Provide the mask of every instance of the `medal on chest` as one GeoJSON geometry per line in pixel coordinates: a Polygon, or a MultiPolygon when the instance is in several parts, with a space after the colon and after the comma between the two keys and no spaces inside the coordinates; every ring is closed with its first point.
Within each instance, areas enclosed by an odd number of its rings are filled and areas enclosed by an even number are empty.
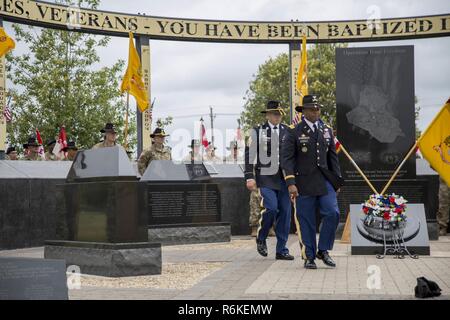
{"type": "Polygon", "coordinates": [[[300,144],[301,144],[300,150],[304,153],[306,153],[308,150],[307,145],[308,141],[309,143],[310,137],[305,135],[306,134],[302,134],[298,139],[300,144]]]}

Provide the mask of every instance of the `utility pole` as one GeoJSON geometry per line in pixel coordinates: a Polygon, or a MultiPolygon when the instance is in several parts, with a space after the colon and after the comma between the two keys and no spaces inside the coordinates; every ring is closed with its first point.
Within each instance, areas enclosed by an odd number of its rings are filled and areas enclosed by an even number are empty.
{"type": "Polygon", "coordinates": [[[211,105],[210,107],[210,111],[211,127],[211,142],[213,149],[215,145],[214,144],[214,127],[213,122],[214,124],[214,118],[217,116],[213,113],[213,109],[211,105]]]}

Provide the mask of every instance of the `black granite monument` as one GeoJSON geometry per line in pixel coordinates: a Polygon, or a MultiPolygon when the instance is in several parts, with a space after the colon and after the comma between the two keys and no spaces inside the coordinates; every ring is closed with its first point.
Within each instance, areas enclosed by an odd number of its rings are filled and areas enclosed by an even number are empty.
{"type": "Polygon", "coordinates": [[[0,300],[68,300],[68,292],[65,261],[61,260],[38,259],[32,258],[6,257],[0,257],[0,300]]]}
{"type": "Polygon", "coordinates": [[[193,164],[175,163],[170,160],[154,160],[150,164],[141,179],[139,190],[140,207],[142,216],[146,215],[148,219],[148,232],[150,241],[156,241],[165,244],[176,244],[230,241],[230,224],[221,221],[221,196],[217,183],[211,183],[210,176],[203,163],[193,164]]]}
{"type": "MultiPolygon", "coordinates": [[[[337,116],[337,137],[375,187],[380,192],[415,141],[414,72],[414,46],[391,46],[385,47],[336,48],[336,94],[337,116]]],[[[412,155],[402,168],[387,192],[400,194],[411,203],[424,203],[430,239],[437,238],[435,218],[434,191],[436,182],[416,175],[416,159],[412,155]]],[[[339,154],[342,174],[345,180],[345,185],[338,196],[339,207],[341,211],[339,231],[345,222],[351,203],[362,203],[373,193],[343,153],[339,154]]]]}
{"type": "MultiPolygon", "coordinates": [[[[375,179],[388,180],[400,162],[415,142],[414,72],[414,46],[390,46],[386,47],[336,48],[336,93],[337,115],[337,136],[359,166],[370,180],[375,179]]],[[[349,180],[361,180],[360,176],[350,162],[342,158],[341,169],[344,179],[349,180]]],[[[416,178],[415,161],[412,156],[403,167],[397,178],[412,179],[416,178]]]]}
{"type": "Polygon", "coordinates": [[[68,264],[78,265],[83,273],[110,276],[128,276],[161,273],[161,243],[148,243],[147,232],[147,215],[139,210],[138,193],[138,180],[134,170],[123,148],[119,146],[108,148],[82,151],[77,154],[67,177],[66,183],[60,187],[62,191],[58,193],[59,199],[58,216],[59,220],[57,232],[58,238],[64,240],[53,240],[45,242],[45,258],[64,258],[68,264]]]}

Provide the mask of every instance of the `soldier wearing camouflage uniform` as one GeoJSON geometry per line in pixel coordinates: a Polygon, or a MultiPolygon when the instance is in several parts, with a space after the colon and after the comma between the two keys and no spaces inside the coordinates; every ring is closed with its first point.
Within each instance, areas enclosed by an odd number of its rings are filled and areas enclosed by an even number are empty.
{"type": "Polygon", "coordinates": [[[5,160],[19,160],[17,151],[15,147],[14,146],[8,147],[6,154],[5,160]]]}
{"type": "Polygon", "coordinates": [[[225,159],[225,163],[232,164],[230,163],[244,164],[244,160],[242,156],[239,154],[239,150],[238,141],[235,140],[230,142],[230,147],[226,147],[228,148],[226,149],[230,151],[230,155],[228,155],[225,159]]]}
{"type": "Polygon", "coordinates": [[[35,136],[30,136],[26,145],[29,153],[24,156],[23,160],[32,161],[41,161],[43,160],[39,153],[39,147],[42,145],[38,143],[38,142],[35,136]]]}
{"type": "Polygon", "coordinates": [[[200,151],[202,144],[201,146],[200,140],[196,139],[192,139],[191,141],[191,145],[187,146],[191,149],[188,154],[183,160],[184,163],[202,163],[203,159],[202,155],[200,151]]]}
{"type": "Polygon", "coordinates": [[[169,134],[165,134],[164,130],[160,128],[156,128],[150,136],[153,140],[153,142],[149,150],[144,150],[141,154],[138,160],[138,170],[142,177],[149,164],[153,160],[171,160],[171,150],[169,146],[164,146],[165,138],[169,134]]]}
{"type": "Polygon", "coordinates": [[[111,123],[106,123],[105,128],[101,129],[100,132],[104,134],[104,140],[99,143],[98,143],[91,148],[93,149],[109,147],[113,147],[118,145],[120,145],[116,143],[117,133],[113,124],[111,123]]]}
{"type": "Polygon", "coordinates": [[[251,236],[256,237],[258,227],[261,214],[261,199],[258,188],[257,190],[252,190],[250,194],[250,209],[249,220],[249,224],[252,229],[251,236]]]}
{"type": "Polygon", "coordinates": [[[73,161],[78,151],[78,149],[76,146],[76,145],[75,141],[70,141],[66,144],[68,145],[60,151],[67,152],[67,157],[63,160],[66,161],[73,161]]]}
{"type": "Polygon", "coordinates": [[[442,178],[439,178],[440,183],[439,186],[439,208],[436,216],[438,221],[439,229],[439,235],[444,236],[447,234],[449,219],[450,193],[450,189],[442,178]]]}
{"type": "Polygon", "coordinates": [[[45,154],[45,160],[48,161],[55,161],[59,160],[57,156],[54,153],[53,155],[53,150],[55,146],[56,142],[56,140],[55,139],[52,139],[48,140],[46,145],[47,147],[47,151],[45,154]]]}

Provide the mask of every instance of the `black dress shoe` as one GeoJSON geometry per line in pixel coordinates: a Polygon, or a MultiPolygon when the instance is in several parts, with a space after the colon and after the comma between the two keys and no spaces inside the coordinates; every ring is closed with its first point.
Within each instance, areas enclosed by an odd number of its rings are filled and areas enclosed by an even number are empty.
{"type": "Polygon", "coordinates": [[[318,259],[322,260],[325,264],[326,265],[332,267],[336,267],[336,265],[332,258],[329,255],[327,251],[319,252],[321,251],[319,251],[316,256],[318,259]]]}
{"type": "Polygon", "coordinates": [[[294,260],[294,256],[293,256],[288,253],[276,253],[276,260],[294,260]]]}
{"type": "Polygon", "coordinates": [[[317,269],[317,267],[315,263],[314,259],[306,259],[304,265],[305,268],[308,269],[317,269]]]}
{"type": "Polygon", "coordinates": [[[260,255],[264,257],[266,257],[268,255],[266,242],[264,241],[256,240],[257,246],[257,250],[260,255]]]}

